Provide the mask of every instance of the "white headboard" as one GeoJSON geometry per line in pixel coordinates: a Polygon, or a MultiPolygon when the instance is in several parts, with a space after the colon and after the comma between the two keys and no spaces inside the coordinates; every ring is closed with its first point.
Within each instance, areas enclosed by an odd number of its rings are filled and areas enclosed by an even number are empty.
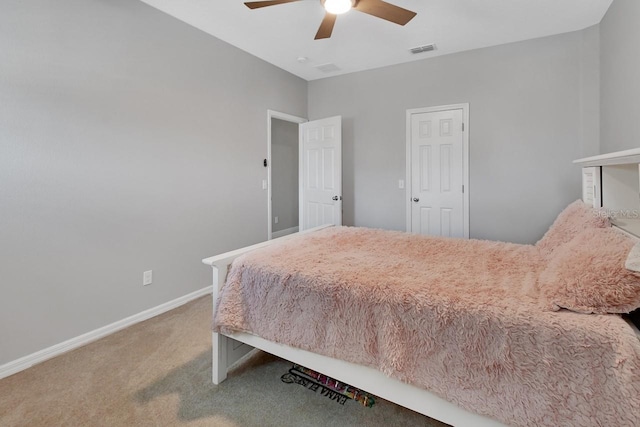
{"type": "MultiPolygon", "coordinates": [[[[613,226],[617,228],[637,241],[640,241],[640,148],[575,160],[574,163],[582,166],[583,192],[583,201],[597,207],[603,208],[611,218],[613,226]]],[[[625,318],[640,340],[640,329],[636,326],[640,325],[639,315],[636,310],[629,318],[625,318]]]]}
{"type": "Polygon", "coordinates": [[[636,238],[640,238],[640,148],[575,160],[574,163],[582,166],[583,188],[583,200],[595,207],[602,207],[612,219],[612,224],[636,238]]]}

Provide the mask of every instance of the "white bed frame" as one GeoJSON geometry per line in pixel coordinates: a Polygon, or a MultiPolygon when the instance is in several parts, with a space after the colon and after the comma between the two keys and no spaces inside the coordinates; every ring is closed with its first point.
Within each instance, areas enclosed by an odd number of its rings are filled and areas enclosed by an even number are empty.
{"type": "MultiPolygon", "coordinates": [[[[269,341],[247,333],[219,334],[214,332],[212,337],[213,357],[212,375],[214,384],[219,384],[224,381],[230,368],[247,354],[255,348],[314,370],[370,393],[374,395],[445,423],[455,426],[470,426],[479,427],[504,425],[497,421],[465,410],[425,390],[391,378],[372,368],[351,363],[269,341]]],[[[212,257],[204,259],[203,263],[213,267],[213,294],[214,308],[220,290],[225,282],[228,270],[233,260],[242,254],[289,239],[298,234],[313,232],[326,227],[322,226],[236,250],[212,257]]]]}
{"type": "MultiPolygon", "coordinates": [[[[255,348],[312,369],[422,414],[454,426],[499,426],[504,425],[489,418],[469,412],[424,390],[388,377],[374,369],[268,341],[259,337],[245,333],[236,333],[228,335],[213,333],[213,383],[219,384],[226,379],[230,367],[255,348]]],[[[584,201],[591,203],[595,206],[603,206],[613,209],[638,209],[637,195],[640,190],[640,148],[577,160],[573,162],[583,166],[583,179],[588,178],[589,185],[585,186],[584,201]],[[616,167],[630,164],[635,165],[635,173],[622,184],[618,184],[618,180],[606,179],[608,171],[605,167],[616,167]],[[600,174],[604,175],[600,188],[600,174]],[[622,196],[623,202],[618,201],[622,196]]],[[[229,266],[235,258],[250,251],[268,246],[275,242],[293,238],[297,233],[202,260],[213,268],[213,294],[214,306],[221,288],[225,282],[229,266]]],[[[636,240],[640,239],[640,219],[617,224],[616,226],[636,240]]],[[[640,332],[633,324],[629,323],[639,338],[640,332]]],[[[318,227],[301,233],[309,233],[325,227],[318,227]]]]}

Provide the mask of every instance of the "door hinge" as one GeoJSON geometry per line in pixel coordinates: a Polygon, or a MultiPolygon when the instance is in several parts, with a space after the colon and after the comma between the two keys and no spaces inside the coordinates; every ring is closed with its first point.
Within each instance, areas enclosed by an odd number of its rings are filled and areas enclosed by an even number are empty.
{"type": "Polygon", "coordinates": [[[462,186],[462,191],[463,195],[465,191],[465,188],[463,184],[462,186]]]}
{"type": "Polygon", "coordinates": [[[462,130],[464,133],[465,127],[465,125],[463,121],[462,126],[462,130]]]}

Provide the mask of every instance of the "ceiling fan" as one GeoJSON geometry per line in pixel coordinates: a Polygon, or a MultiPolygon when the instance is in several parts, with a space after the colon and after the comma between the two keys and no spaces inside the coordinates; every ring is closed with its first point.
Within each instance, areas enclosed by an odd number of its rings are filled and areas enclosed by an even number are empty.
{"type": "MultiPolygon", "coordinates": [[[[417,14],[415,12],[396,6],[381,0],[319,0],[325,9],[326,13],[315,37],[315,40],[329,38],[331,36],[336,19],[338,14],[344,13],[352,9],[404,26],[417,14]]],[[[304,1],[302,0],[270,0],[266,1],[259,1],[245,2],[244,4],[251,9],[255,9],[270,6],[293,2],[304,1]]]]}

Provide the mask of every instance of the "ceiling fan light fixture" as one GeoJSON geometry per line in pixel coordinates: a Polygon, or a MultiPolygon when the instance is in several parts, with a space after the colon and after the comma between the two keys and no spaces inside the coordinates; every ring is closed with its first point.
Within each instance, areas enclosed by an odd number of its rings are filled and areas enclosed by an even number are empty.
{"type": "Polygon", "coordinates": [[[345,13],[349,11],[353,7],[354,3],[352,0],[324,0],[324,6],[325,10],[329,13],[337,15],[345,13]]]}

